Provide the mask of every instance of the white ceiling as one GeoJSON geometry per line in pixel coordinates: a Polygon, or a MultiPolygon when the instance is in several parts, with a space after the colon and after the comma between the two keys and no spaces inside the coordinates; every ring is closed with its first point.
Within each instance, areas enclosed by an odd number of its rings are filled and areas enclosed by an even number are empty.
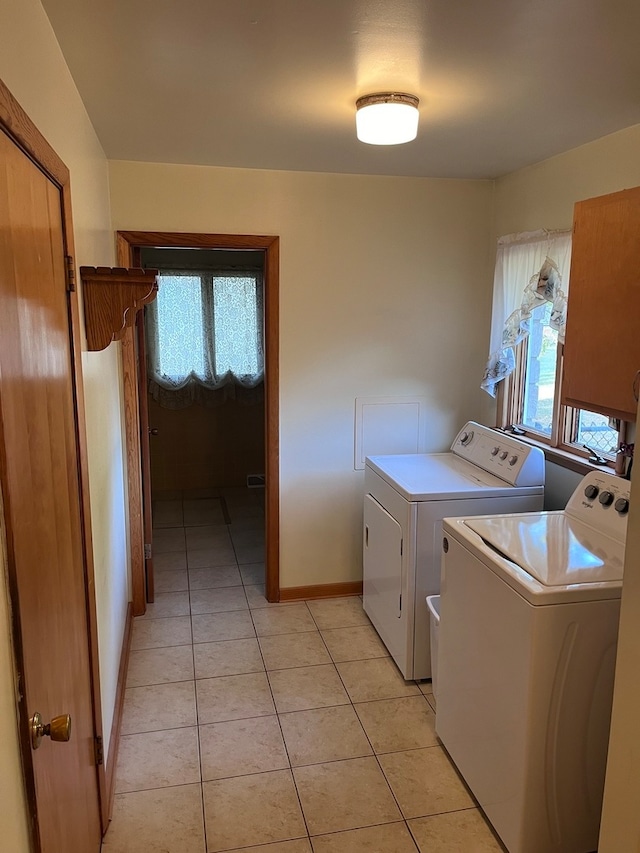
{"type": "Polygon", "coordinates": [[[107,157],[117,159],[308,171],[467,178],[493,178],[640,122],[640,0],[42,0],[107,157]],[[379,148],[355,140],[355,100],[363,94],[392,90],[417,94],[422,104],[418,139],[405,145],[379,148]]]}

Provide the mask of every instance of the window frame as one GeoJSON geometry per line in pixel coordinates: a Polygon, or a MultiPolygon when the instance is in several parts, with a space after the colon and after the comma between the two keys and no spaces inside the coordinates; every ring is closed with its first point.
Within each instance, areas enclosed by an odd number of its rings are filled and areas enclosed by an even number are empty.
{"type": "MultiPolygon", "coordinates": [[[[571,436],[575,435],[580,410],[560,403],[561,396],[564,344],[558,342],[551,431],[550,437],[533,429],[520,422],[524,406],[525,384],[529,335],[514,347],[515,369],[497,385],[497,427],[504,430],[516,432],[519,438],[541,447],[549,458],[554,462],[582,473],[592,469],[615,469],[615,457],[603,456],[606,460],[606,465],[589,462],[590,452],[571,441],[571,436]]],[[[618,442],[626,442],[627,422],[619,421],[618,442]]]]}

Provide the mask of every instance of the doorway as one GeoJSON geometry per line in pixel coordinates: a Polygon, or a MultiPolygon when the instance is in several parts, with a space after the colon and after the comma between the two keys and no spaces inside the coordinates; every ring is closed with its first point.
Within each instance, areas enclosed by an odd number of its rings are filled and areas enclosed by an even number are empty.
{"type": "Polygon", "coordinates": [[[186,530],[187,541],[195,546],[189,549],[188,560],[201,567],[205,563],[237,564],[242,579],[264,587],[264,413],[263,278],[264,252],[257,250],[142,248],[141,267],[157,271],[158,296],[144,310],[144,344],[146,351],[147,382],[140,385],[140,395],[147,395],[150,475],[152,501],[154,591],[160,591],[154,575],[168,561],[161,551],[161,537],[172,526],[200,526],[200,531],[186,530]],[[206,555],[203,536],[206,531],[218,545],[225,532],[228,545],[206,555]]]}
{"type": "MultiPolygon", "coordinates": [[[[145,232],[118,232],[118,259],[123,266],[151,266],[149,258],[155,262],[154,250],[177,249],[228,252],[256,252],[261,254],[264,284],[264,401],[261,427],[264,445],[264,470],[247,472],[252,476],[264,474],[264,529],[265,595],[269,602],[279,601],[279,528],[278,383],[278,305],[279,241],[278,237],[145,232]]],[[[144,426],[142,436],[140,432],[140,398],[143,392],[138,390],[131,372],[137,369],[132,331],[129,342],[123,340],[123,379],[125,398],[126,426],[129,460],[139,460],[149,437],[144,426]]],[[[148,544],[144,536],[142,487],[139,463],[130,466],[129,477],[130,515],[132,522],[132,565],[135,613],[144,613],[144,602],[136,601],[136,588],[139,598],[145,594],[146,586],[144,581],[136,583],[136,576],[144,578],[144,550],[141,543],[148,544]]],[[[147,502],[151,492],[150,487],[147,491],[147,502]]]]}

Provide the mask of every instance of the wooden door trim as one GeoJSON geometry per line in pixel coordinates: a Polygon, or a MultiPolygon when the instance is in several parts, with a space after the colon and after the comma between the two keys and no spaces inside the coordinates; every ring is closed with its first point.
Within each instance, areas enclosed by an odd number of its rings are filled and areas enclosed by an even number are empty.
{"type": "MultiPolygon", "coordinates": [[[[255,249],[265,251],[264,323],[265,327],[265,473],[266,477],[265,502],[266,551],[265,556],[266,598],[273,603],[280,600],[279,566],[279,303],[279,236],[231,235],[173,232],[117,231],[117,263],[123,266],[139,266],[139,250],[144,247],[231,249],[255,249]]],[[[144,576],[142,491],[140,469],[140,443],[139,410],[135,358],[135,353],[128,352],[125,359],[123,346],[123,379],[127,450],[129,498],[129,514],[132,521],[131,539],[132,545],[131,557],[134,614],[144,613],[144,576]]],[[[131,338],[129,350],[133,350],[133,333],[129,329],[123,340],[123,345],[131,338]]]]}
{"type": "Polygon", "coordinates": [[[351,596],[362,595],[363,591],[363,581],[338,582],[337,583],[313,585],[298,587],[288,587],[281,591],[281,601],[302,601],[312,599],[321,599],[351,596]]]}
{"type": "MultiPolygon", "coordinates": [[[[98,624],[95,594],[95,576],[93,554],[84,394],[82,372],[82,354],[83,336],[77,290],[69,293],[69,313],[70,347],[74,385],[74,410],[79,471],[78,476],[88,634],[87,638],[91,671],[91,687],[93,706],[94,733],[96,737],[103,737],[103,727],[98,644],[98,624]]],[[[0,79],[0,128],[60,190],[65,254],[75,260],[70,181],[69,170],[0,79]]],[[[37,835],[37,803],[34,772],[29,731],[29,712],[24,706],[19,714],[20,738],[27,800],[30,811],[30,823],[35,849],[40,849],[37,835]]],[[[7,565],[9,593],[12,612],[12,634],[16,666],[19,673],[25,670],[18,613],[17,582],[11,567],[7,565]]],[[[102,833],[106,831],[109,818],[109,798],[104,764],[96,766],[102,833]]]]}
{"type": "MultiPolygon", "coordinates": [[[[135,322],[135,327],[138,369],[137,374],[141,445],[141,470],[143,489],[143,517],[144,543],[152,543],[152,518],[151,495],[151,462],[150,458],[148,401],[146,397],[147,371],[144,326],[144,313],[138,311],[135,322]],[[147,436],[146,440],[142,440],[143,436],[147,436]]],[[[155,578],[153,564],[153,555],[144,554],[146,599],[147,603],[153,603],[155,599],[155,578]]]]}

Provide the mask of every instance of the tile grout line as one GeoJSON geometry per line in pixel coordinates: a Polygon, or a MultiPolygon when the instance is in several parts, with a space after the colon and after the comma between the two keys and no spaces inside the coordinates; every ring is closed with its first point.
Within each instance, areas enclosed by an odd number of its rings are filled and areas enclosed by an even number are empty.
{"type": "MultiPolygon", "coordinates": [[[[191,582],[189,571],[188,550],[186,544],[186,530],[185,532],[185,554],[187,566],[187,580],[189,591],[189,603],[192,644],[191,645],[192,650],[194,681],[194,693],[195,697],[197,734],[200,778],[201,804],[205,853],[209,850],[207,835],[207,826],[204,785],[205,784],[202,757],[200,713],[198,700],[196,662],[195,657],[195,644],[193,634],[193,615],[209,615],[207,614],[193,614],[192,610],[191,589],[191,582]]],[[[238,561],[235,546],[229,529],[227,530],[235,558],[235,567],[241,579],[243,594],[250,614],[250,609],[238,561]]],[[[221,504],[226,524],[230,527],[231,519],[224,498],[222,498],[221,504]]],[[[257,645],[261,655],[259,643],[257,645]]]]}
{"type": "MultiPolygon", "coordinates": [[[[316,627],[317,631],[329,656],[332,664],[338,676],[349,701],[349,704],[371,749],[371,756],[361,756],[365,758],[372,757],[374,758],[386,785],[398,809],[400,817],[400,821],[393,821],[393,823],[400,822],[404,823],[407,830],[414,845],[417,850],[417,843],[408,825],[407,819],[405,818],[399,803],[379,761],[373,744],[370,739],[368,734],[361,721],[352,698],[333,657],[327,645],[321,629],[316,618],[314,617],[313,612],[308,605],[308,600],[304,601],[316,627]]],[[[337,763],[341,761],[347,761],[353,759],[337,759],[331,762],[314,762],[303,766],[316,766],[328,763],[337,763]]],[[[292,767],[292,772],[295,785],[295,775],[292,767]]],[[[363,829],[368,827],[358,827],[355,829],[363,829]]],[[[346,707],[344,705],[340,706],[329,706],[332,707],[346,707]]],[[[384,824],[379,824],[380,826],[387,825],[388,821],[384,824]]],[[[343,832],[349,830],[339,830],[343,832]]],[[[345,627],[353,627],[351,626],[342,626],[345,627]]],[[[285,750],[286,748],[286,740],[285,742],[285,750]]],[[[334,625],[334,630],[337,630],[334,625]]],[[[284,732],[283,739],[284,741],[284,732]]]]}
{"type": "MultiPolygon", "coordinates": [[[[186,528],[185,531],[185,559],[187,578],[189,605],[189,612],[191,639],[191,651],[193,671],[193,685],[195,709],[196,721],[196,732],[198,755],[200,802],[200,807],[204,847],[204,853],[207,853],[208,848],[204,785],[203,780],[202,753],[200,734],[200,718],[197,688],[197,679],[195,653],[195,646],[193,634],[193,615],[191,605],[191,583],[189,573],[186,540],[186,528]]],[[[183,522],[184,520],[184,500],[182,501],[183,513],[183,522]]]]}
{"type": "MultiPolygon", "coordinates": [[[[363,726],[356,709],[356,704],[352,699],[340,672],[326,642],[321,629],[307,601],[303,602],[311,616],[316,629],[329,656],[330,661],[338,675],[340,681],[347,696],[348,703],[351,707],[368,743],[372,750],[372,755],[375,759],[387,786],[393,798],[397,805],[401,817],[397,820],[391,821],[387,821],[382,824],[374,824],[370,826],[383,826],[392,823],[404,823],[414,847],[417,847],[417,842],[408,824],[408,820],[402,814],[402,810],[389,783],[383,770],[370,738],[363,726]]],[[[249,606],[248,611],[251,617],[251,622],[254,627],[254,631],[264,670],[274,706],[275,712],[288,762],[291,775],[293,779],[302,815],[307,831],[307,837],[311,844],[311,838],[309,834],[309,830],[297,787],[290,756],[281,723],[281,715],[276,706],[275,699],[269,678],[269,672],[266,667],[266,663],[262,649],[254,618],[254,609],[259,610],[264,608],[250,608],[249,606]]],[[[195,644],[193,641],[193,632],[191,645],[192,651],[192,657],[194,665],[194,682],[197,681],[195,669],[195,644]]],[[[427,704],[430,711],[433,711],[431,704],[424,693],[420,690],[419,694],[427,704]]],[[[298,632],[286,632],[282,634],[264,635],[269,637],[274,636],[295,636],[298,632]]],[[[199,745],[200,750],[199,732],[200,728],[199,717],[196,698],[196,714],[199,745]]],[[[383,699],[374,699],[364,700],[363,704],[386,700],[393,697],[386,697],[383,699]]],[[[199,751],[200,761],[200,765],[201,785],[203,785],[202,775],[202,758],[201,751],[199,751]]],[[[334,832],[322,834],[336,835],[350,830],[337,830],[334,832]]],[[[457,809],[451,810],[452,812],[465,811],[475,808],[471,806],[464,809],[457,809]]],[[[241,574],[241,579],[244,593],[246,598],[246,584],[241,574]]],[[[309,766],[320,765],[328,762],[312,762],[311,764],[302,766],[309,766]]],[[[191,583],[188,579],[190,604],[191,583]]],[[[287,667],[282,670],[275,671],[285,671],[288,669],[294,669],[297,667],[287,667]]],[[[223,612],[244,612],[244,608],[242,611],[218,611],[218,613],[223,612]]],[[[215,640],[210,642],[214,643],[219,642],[223,642],[226,640],[215,640]]],[[[213,614],[197,614],[200,615],[218,615],[215,611],[213,614]]],[[[346,761],[350,759],[338,759],[335,761],[346,761]]],[[[195,614],[190,614],[190,621],[192,626],[192,616],[195,614]]],[[[238,570],[240,570],[240,565],[236,563],[238,570]]],[[[363,829],[367,827],[357,827],[357,829],[363,829]]],[[[173,646],[160,647],[163,648],[170,648],[173,646]]],[[[331,707],[345,707],[343,706],[328,706],[331,707]]],[[[369,658],[362,658],[362,660],[369,660],[369,658]]],[[[223,778],[237,778],[232,776],[223,778]]],[[[337,626],[338,627],[352,627],[350,626],[337,626]]],[[[315,666],[320,666],[323,664],[315,664],[315,666]]],[[[430,817],[440,812],[427,816],[430,817]]],[[[314,633],[311,631],[303,633],[314,633]]],[[[293,712],[282,712],[284,713],[295,713],[293,712]]],[[[416,747],[413,749],[420,749],[420,747],[416,747]]],[[[262,771],[265,773],[273,771],[262,771]]],[[[445,811],[441,814],[449,813],[445,811]]],[[[330,627],[325,630],[331,630],[330,627]]],[[[405,698],[400,696],[396,698],[405,698]]],[[[205,833],[206,831],[206,822],[205,824],[205,833]]],[[[336,629],[336,626],[331,627],[336,629]]],[[[309,665],[314,667],[314,664],[309,665]]],[[[259,715],[263,717],[266,715],[259,715]]]]}
{"type": "MultiPolygon", "coordinates": [[[[202,828],[204,847],[204,853],[207,853],[207,833],[204,802],[204,792],[202,778],[202,755],[200,741],[199,712],[198,707],[195,662],[195,654],[193,638],[193,630],[191,606],[191,587],[187,567],[187,596],[189,604],[189,619],[191,658],[193,677],[192,681],[193,687],[194,708],[195,714],[195,730],[198,754],[199,783],[198,781],[200,797],[200,810],[202,822],[202,828]]],[[[184,520],[184,499],[181,502],[181,511],[183,523],[184,539],[185,545],[184,549],[185,563],[188,567],[187,556],[186,531],[184,520]]]]}
{"type": "MultiPolygon", "coordinates": [[[[265,670],[265,676],[269,689],[274,707],[275,714],[287,759],[289,766],[289,771],[294,788],[307,835],[306,836],[309,840],[311,846],[311,840],[309,828],[296,782],[291,759],[284,734],[275,697],[269,677],[267,668],[254,619],[251,613],[251,617],[256,633],[257,644],[265,670]]],[[[289,841],[295,839],[285,839],[289,841]]]]}
{"type": "Polygon", "coordinates": [[[417,845],[408,825],[407,821],[401,808],[398,800],[386,776],[376,753],[375,748],[361,720],[346,684],[338,668],[333,662],[342,684],[351,704],[351,707],[372,751],[372,756],[375,760],[379,770],[395,803],[402,820],[406,827],[414,844],[417,845]]]}

